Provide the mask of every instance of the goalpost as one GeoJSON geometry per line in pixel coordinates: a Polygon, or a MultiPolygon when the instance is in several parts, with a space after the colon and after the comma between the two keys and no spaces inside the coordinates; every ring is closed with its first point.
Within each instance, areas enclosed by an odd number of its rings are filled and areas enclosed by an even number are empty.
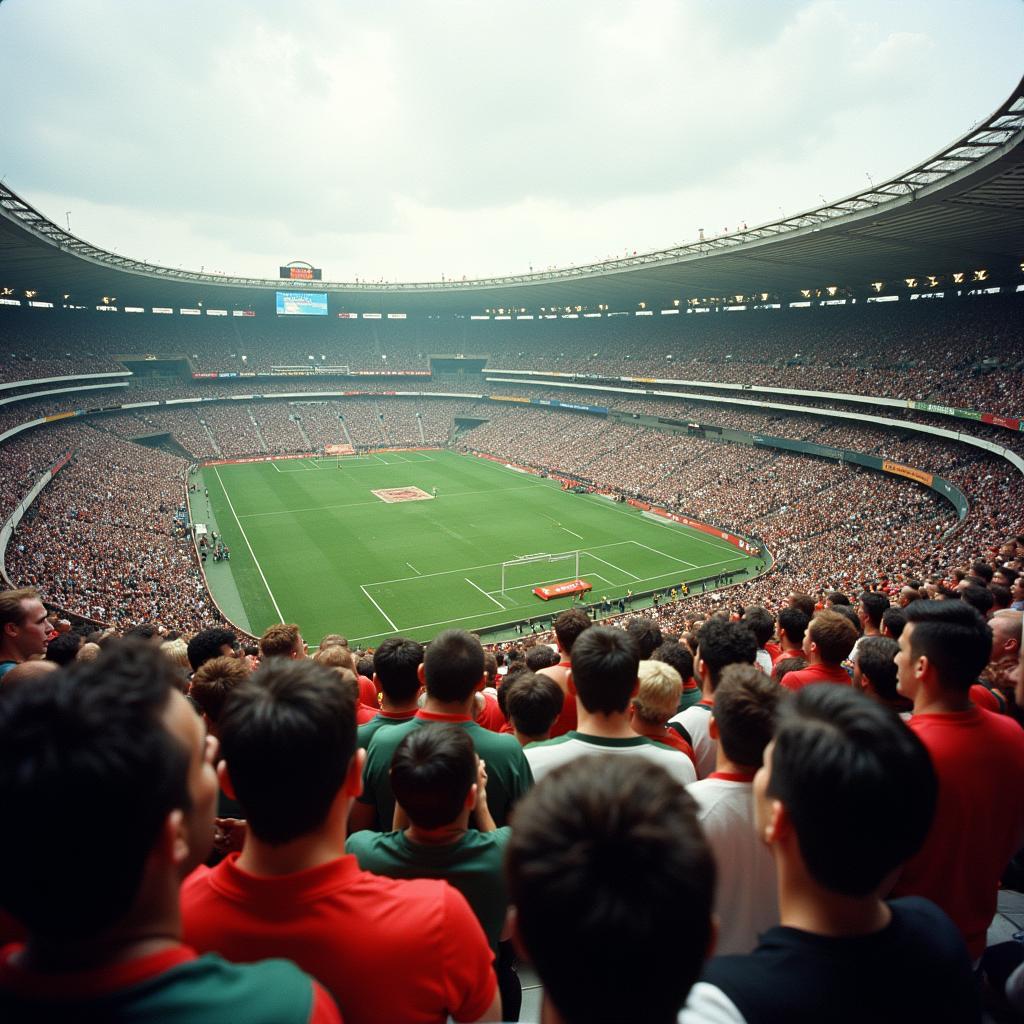
{"type": "MultiPolygon", "coordinates": [[[[514,570],[518,567],[542,564],[551,565],[558,563],[565,563],[566,572],[558,575],[557,579],[574,579],[579,578],[580,568],[580,550],[558,553],[540,553],[524,556],[501,563],[501,594],[506,594],[509,584],[510,570],[514,570]],[[572,564],[572,573],[568,572],[568,565],[572,564]]],[[[554,580],[529,580],[517,586],[534,586],[539,583],[554,582],[554,580]]],[[[513,579],[516,574],[512,572],[513,579]]]]}

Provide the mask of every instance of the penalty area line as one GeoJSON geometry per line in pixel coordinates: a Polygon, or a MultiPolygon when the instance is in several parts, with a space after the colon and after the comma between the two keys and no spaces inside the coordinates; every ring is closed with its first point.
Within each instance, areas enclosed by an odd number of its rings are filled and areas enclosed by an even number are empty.
{"type": "Polygon", "coordinates": [[[371,602],[381,615],[388,623],[390,625],[391,629],[397,631],[398,628],[395,624],[378,603],[367,591],[365,586],[360,586],[360,588],[366,598],[371,602]]]}

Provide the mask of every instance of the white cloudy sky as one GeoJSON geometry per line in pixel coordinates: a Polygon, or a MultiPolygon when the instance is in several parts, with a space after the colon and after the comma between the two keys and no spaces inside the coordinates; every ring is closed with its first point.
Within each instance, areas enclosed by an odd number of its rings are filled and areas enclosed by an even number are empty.
{"type": "Polygon", "coordinates": [[[659,248],[799,210],[846,194],[905,169],[955,138],[1009,95],[1024,66],[1024,9],[1018,0],[653,0],[631,3],[600,0],[359,0],[3,0],[0,4],[0,93],[6,100],[0,139],[0,179],[47,215],[95,244],[171,266],[273,277],[279,263],[301,258],[323,267],[328,280],[418,280],[525,271],[659,248]]]}

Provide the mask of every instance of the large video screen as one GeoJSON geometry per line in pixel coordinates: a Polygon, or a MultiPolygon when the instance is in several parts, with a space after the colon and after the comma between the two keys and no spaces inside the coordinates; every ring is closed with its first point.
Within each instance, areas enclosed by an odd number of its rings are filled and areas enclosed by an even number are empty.
{"type": "Polygon", "coordinates": [[[276,292],[276,310],[278,315],[307,315],[328,316],[328,301],[326,293],[291,292],[280,292],[276,292]]]}

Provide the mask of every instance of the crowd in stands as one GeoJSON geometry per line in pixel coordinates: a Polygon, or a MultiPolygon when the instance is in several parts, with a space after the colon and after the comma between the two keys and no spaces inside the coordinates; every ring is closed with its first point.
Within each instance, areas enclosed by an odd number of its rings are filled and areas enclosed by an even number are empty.
{"type": "MultiPolygon", "coordinates": [[[[126,605],[117,630],[65,621],[46,608],[53,582],[0,594],[0,791],[14,841],[0,845],[0,941],[0,1016],[12,1022],[54,1018],[286,1021],[519,1021],[524,962],[540,977],[544,1020],[716,1024],[784,1019],[973,1021],[1014,1019],[1024,1008],[1024,945],[987,940],[1001,888],[1021,885],[1024,790],[1010,783],[1024,772],[1024,538],[1004,534],[916,581],[860,560],[849,587],[810,594],[790,575],[783,601],[728,602],[676,623],[643,613],[596,623],[579,607],[558,614],[550,646],[538,637],[487,653],[472,633],[446,629],[425,645],[398,636],[357,651],[338,633],[321,638],[313,657],[298,625],[273,624],[251,649],[200,611],[186,629],[169,629],[153,605],[126,605]],[[65,837],[87,833],[91,841],[68,860],[65,837]]],[[[146,532],[168,509],[142,505],[135,513],[85,498],[63,511],[95,545],[94,528],[146,532]]],[[[142,487],[129,444],[107,434],[104,474],[120,490],[142,487]]],[[[152,468],[173,479],[173,457],[154,451],[152,468]]]]}

